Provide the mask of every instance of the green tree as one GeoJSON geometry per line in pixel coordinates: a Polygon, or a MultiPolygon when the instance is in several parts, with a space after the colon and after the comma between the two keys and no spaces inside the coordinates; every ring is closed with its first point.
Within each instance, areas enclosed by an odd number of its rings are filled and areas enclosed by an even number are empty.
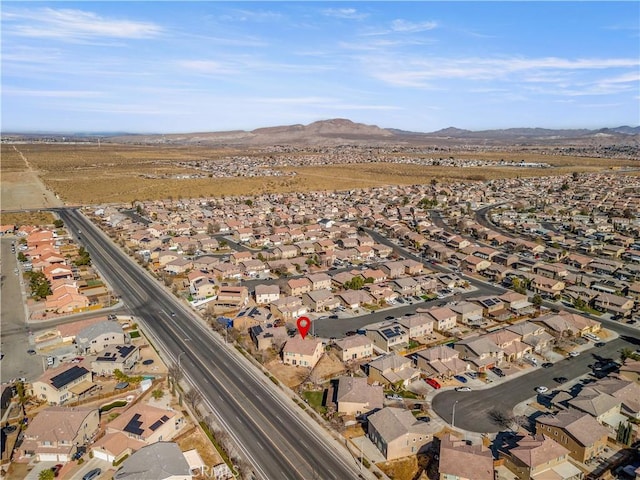
{"type": "Polygon", "coordinates": [[[160,389],[154,389],[152,393],[152,397],[156,400],[160,400],[164,395],[164,391],[160,389]]]}
{"type": "Polygon", "coordinates": [[[541,295],[536,293],[533,297],[532,300],[533,305],[537,306],[538,307],[542,305],[543,300],[541,296],[541,295]]]}
{"type": "Polygon", "coordinates": [[[27,261],[27,257],[26,256],[23,252],[19,252],[17,256],[18,260],[18,261],[22,262],[26,262],[27,261]]]}
{"type": "Polygon", "coordinates": [[[587,304],[585,300],[579,297],[578,297],[574,299],[573,304],[574,308],[581,310],[585,310],[587,308],[587,304]]]}
{"type": "Polygon", "coordinates": [[[38,475],[38,480],[53,480],[55,477],[54,472],[49,468],[45,468],[45,469],[40,471],[38,475]]]}
{"type": "Polygon", "coordinates": [[[359,290],[363,287],[365,282],[363,278],[359,276],[355,276],[351,280],[344,283],[344,287],[348,289],[355,290],[359,290]]]}
{"type": "Polygon", "coordinates": [[[29,282],[31,291],[33,296],[38,299],[43,299],[52,293],[50,285],[43,272],[30,272],[30,278],[29,282]]]}
{"type": "Polygon", "coordinates": [[[77,266],[91,265],[91,260],[89,252],[83,247],[81,246],[79,249],[78,254],[73,263],[77,266]]]}
{"type": "Polygon", "coordinates": [[[54,219],[53,226],[56,228],[61,228],[64,226],[64,222],[60,219],[56,219],[55,221],[54,219]]]}

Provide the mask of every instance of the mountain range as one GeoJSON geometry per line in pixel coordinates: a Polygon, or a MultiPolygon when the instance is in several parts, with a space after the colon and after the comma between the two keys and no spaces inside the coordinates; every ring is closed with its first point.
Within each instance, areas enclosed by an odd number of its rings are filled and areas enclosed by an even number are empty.
{"type": "MultiPolygon", "coordinates": [[[[173,134],[65,134],[67,142],[74,137],[85,140],[98,135],[104,142],[138,144],[211,145],[246,146],[283,145],[337,145],[341,144],[368,145],[417,145],[424,144],[447,145],[557,145],[600,145],[617,144],[637,146],[640,142],[640,126],[622,126],[614,128],[603,128],[594,130],[582,129],[515,128],[475,131],[467,130],[451,127],[428,133],[415,132],[358,123],[345,119],[338,118],[313,122],[307,125],[300,124],[259,128],[251,131],[237,130],[217,132],[204,132],[173,134]]],[[[42,135],[32,134],[19,136],[28,138],[42,135]]],[[[6,134],[5,139],[9,136],[13,138],[17,135],[6,134]]]]}

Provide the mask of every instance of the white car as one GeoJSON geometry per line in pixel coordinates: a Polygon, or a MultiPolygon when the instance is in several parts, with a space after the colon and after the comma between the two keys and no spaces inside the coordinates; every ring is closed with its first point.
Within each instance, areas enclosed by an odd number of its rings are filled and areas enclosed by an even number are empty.
{"type": "Polygon", "coordinates": [[[548,387],[544,386],[537,386],[535,390],[537,393],[542,394],[548,391],[548,387]]]}
{"type": "Polygon", "coordinates": [[[580,355],[580,352],[576,351],[573,351],[569,353],[569,356],[572,357],[576,357],[580,355]]]}
{"type": "Polygon", "coordinates": [[[457,387],[456,386],[455,391],[460,392],[468,392],[472,391],[471,387],[465,386],[460,386],[462,387],[457,387]]]}

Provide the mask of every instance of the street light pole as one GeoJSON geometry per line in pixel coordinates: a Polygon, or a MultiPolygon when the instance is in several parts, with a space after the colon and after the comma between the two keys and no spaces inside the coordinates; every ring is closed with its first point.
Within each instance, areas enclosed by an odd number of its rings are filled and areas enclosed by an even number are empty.
{"type": "Polygon", "coordinates": [[[453,405],[452,410],[452,418],[451,425],[452,423],[452,428],[455,428],[455,409],[458,402],[458,400],[456,400],[453,405]]]}

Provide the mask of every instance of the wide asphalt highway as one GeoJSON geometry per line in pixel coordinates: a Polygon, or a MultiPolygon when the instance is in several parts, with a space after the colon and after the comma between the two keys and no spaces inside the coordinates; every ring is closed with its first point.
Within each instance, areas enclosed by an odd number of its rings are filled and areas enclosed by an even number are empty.
{"type": "Polygon", "coordinates": [[[275,391],[275,387],[266,376],[212,333],[161,286],[121,251],[96,227],[75,209],[55,209],[68,228],[77,235],[90,253],[93,262],[128,306],[157,346],[182,366],[186,378],[202,393],[203,401],[236,442],[246,458],[251,463],[256,478],[267,480],[280,479],[337,479],[368,478],[371,474],[367,469],[360,472],[358,463],[338,441],[332,439],[292,401],[275,391]]]}

